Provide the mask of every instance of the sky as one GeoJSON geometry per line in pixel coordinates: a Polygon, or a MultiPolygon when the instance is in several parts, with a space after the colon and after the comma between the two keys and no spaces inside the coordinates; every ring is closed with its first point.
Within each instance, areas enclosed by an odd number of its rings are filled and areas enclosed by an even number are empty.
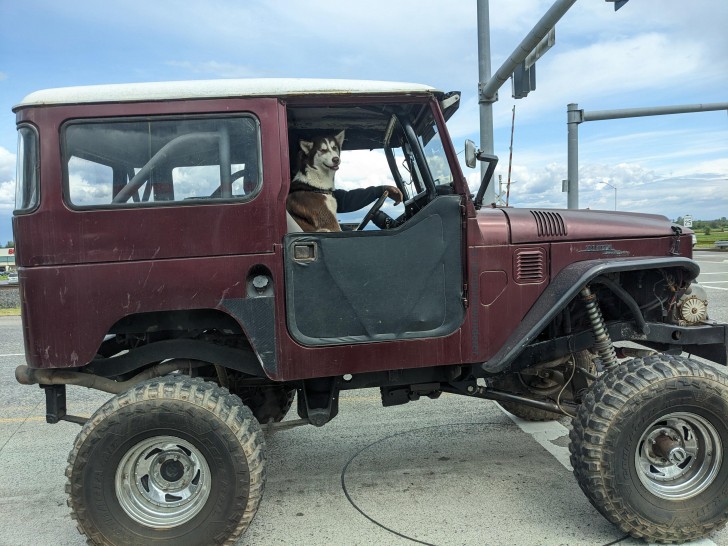
{"type": "MultiPolygon", "coordinates": [[[[462,105],[448,125],[458,151],[467,137],[479,143],[478,66],[476,0],[321,1],[196,0],[121,0],[102,2],[91,0],[0,0],[0,237],[0,245],[12,239],[11,221],[14,200],[16,143],[14,105],[34,90],[75,85],[222,78],[299,77],[385,80],[420,83],[462,92],[462,105]]],[[[501,159],[496,174],[508,178],[512,109],[515,105],[511,174],[510,206],[567,208],[567,195],[560,190],[567,173],[566,104],[577,103],[584,111],[728,102],[728,3],[723,0],[632,0],[615,13],[612,3],[601,0],[579,0],[556,26],[556,45],[537,62],[537,88],[522,100],[511,99],[510,81],[501,88],[494,110],[494,150],[501,159]]],[[[688,214],[704,220],[728,216],[728,114],[723,111],[582,123],[579,128],[579,208],[659,213],[673,219],[688,214]]],[[[496,71],[552,4],[553,0],[490,0],[492,72],[496,71]]],[[[344,188],[375,180],[382,165],[365,165],[355,159],[336,176],[344,188]]],[[[465,171],[472,189],[478,188],[478,172],[465,171]]]]}

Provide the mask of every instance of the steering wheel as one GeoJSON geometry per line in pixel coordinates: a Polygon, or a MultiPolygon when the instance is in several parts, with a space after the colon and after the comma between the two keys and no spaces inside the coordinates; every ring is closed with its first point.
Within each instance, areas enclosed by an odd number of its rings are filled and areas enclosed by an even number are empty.
{"type": "Polygon", "coordinates": [[[366,225],[367,225],[382,206],[388,196],[388,191],[385,190],[379,198],[372,206],[356,229],[358,231],[363,230],[366,225]]]}

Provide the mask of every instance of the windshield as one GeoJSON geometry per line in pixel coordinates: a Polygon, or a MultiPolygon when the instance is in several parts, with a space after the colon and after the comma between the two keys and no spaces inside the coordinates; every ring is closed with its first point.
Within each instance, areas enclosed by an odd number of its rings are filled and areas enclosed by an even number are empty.
{"type": "Polygon", "coordinates": [[[393,171],[397,171],[407,199],[412,199],[416,196],[426,194],[430,179],[434,185],[431,195],[435,193],[439,194],[452,190],[453,176],[447,156],[445,152],[445,148],[432,112],[427,110],[410,124],[410,135],[411,139],[417,138],[417,143],[410,147],[412,141],[405,136],[407,132],[403,125],[409,125],[409,120],[398,119],[394,129],[388,141],[393,171]]]}
{"type": "Polygon", "coordinates": [[[436,186],[441,186],[450,185],[453,181],[453,177],[439,132],[430,114],[430,125],[427,130],[419,138],[432,178],[436,186]]]}

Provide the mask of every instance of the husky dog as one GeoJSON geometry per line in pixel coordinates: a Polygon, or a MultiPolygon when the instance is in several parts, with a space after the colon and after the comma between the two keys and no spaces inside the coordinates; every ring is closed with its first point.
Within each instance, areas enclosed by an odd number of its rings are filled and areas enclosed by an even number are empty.
{"type": "Polygon", "coordinates": [[[289,213],[302,229],[309,232],[319,232],[342,231],[336,218],[337,202],[333,194],[335,173],[339,169],[341,148],[344,140],[344,130],[333,136],[317,137],[311,140],[301,140],[299,144],[297,171],[292,180],[286,206],[289,213]]]}

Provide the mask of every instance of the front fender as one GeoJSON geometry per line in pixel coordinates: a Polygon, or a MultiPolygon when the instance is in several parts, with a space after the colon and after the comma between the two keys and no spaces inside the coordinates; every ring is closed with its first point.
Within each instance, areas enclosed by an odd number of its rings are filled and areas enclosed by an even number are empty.
{"type": "Polygon", "coordinates": [[[509,337],[494,357],[482,364],[482,368],[489,374],[499,373],[507,369],[521,353],[544,329],[579,293],[587,284],[597,277],[609,273],[652,269],[679,268],[685,271],[689,280],[695,279],[700,271],[698,264],[691,259],[680,257],[651,257],[647,258],[620,258],[605,260],[592,260],[576,262],[566,267],[555,276],[549,285],[531,308],[522,321],[509,337]]]}

